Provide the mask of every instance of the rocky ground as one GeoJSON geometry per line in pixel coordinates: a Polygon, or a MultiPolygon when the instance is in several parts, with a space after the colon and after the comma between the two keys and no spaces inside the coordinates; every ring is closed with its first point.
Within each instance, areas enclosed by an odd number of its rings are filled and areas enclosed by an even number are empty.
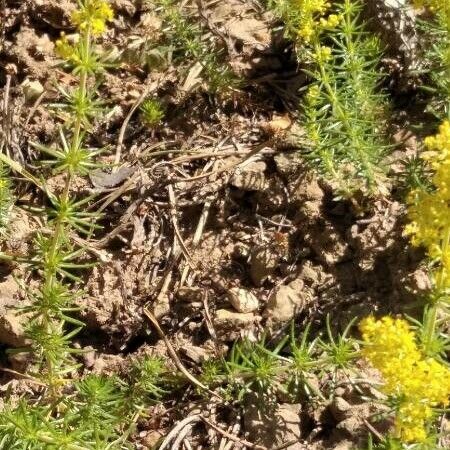
{"type": "MultiPolygon", "coordinates": [[[[148,352],[168,357],[165,345],[141,310],[149,304],[185,366],[193,370],[206,359],[226,354],[233,342],[242,337],[257,339],[264,330],[276,338],[286,331],[293,319],[300,328],[309,321],[319,328],[329,313],[335,330],[342,330],[353,317],[362,317],[371,312],[414,312],[413,300],[430,286],[418,251],[411,249],[402,234],[405,210],[400,189],[368,202],[334,200],[332,187],[318,180],[302,163],[298,146],[302,131],[296,120],[299,87],[306,81],[273,17],[257,1],[203,2],[200,16],[194,6],[191,12],[203,25],[207,38],[218,41],[224,61],[244,83],[227,94],[209,95],[189,64],[181,71],[169,63],[152,70],[143,58],[149,51],[145,45],[161,31],[158,17],[143,1],[111,0],[117,18],[102,45],[122,60],[106,76],[100,91],[108,106],[108,114],[97,123],[92,144],[108,148],[104,162],[120,161],[121,168],[113,173],[100,169],[77,183],[80,194],[99,193],[97,208],[104,212],[103,229],[88,244],[89,252],[101,262],[84,276],[84,294],[77,300],[85,327],[76,344],[87,350],[82,359],[85,372],[122,372],[130,360],[148,352]],[[127,114],[143,94],[158,96],[167,109],[163,124],[154,130],[144,126],[138,114],[127,114]]],[[[0,28],[0,86],[2,93],[0,137],[13,157],[32,168],[37,155],[30,142],[50,143],[58,130],[48,105],[58,99],[56,84],[71,86],[72,76],[55,66],[54,42],[62,30],[70,34],[69,16],[74,4],[67,0],[4,0],[0,28]]],[[[194,400],[191,392],[156,407],[148,423],[142,424],[135,448],[149,448],[187,416],[194,419],[183,428],[195,448],[240,449],[241,445],[206,428],[195,413],[205,407],[228,432],[271,450],[293,440],[288,449],[348,449],[367,436],[366,418],[374,412],[371,406],[358,400],[353,389],[343,383],[336,398],[327,405],[291,404],[281,399],[265,417],[250,399],[244,407],[194,400]]],[[[399,10],[401,1],[371,1],[366,12],[373,20],[371,24],[389,44],[383,65],[389,72],[387,87],[394,98],[392,133],[399,144],[391,158],[393,176],[398,169],[397,161],[416,152],[416,137],[409,129],[408,98],[416,95],[417,38],[413,14],[399,10]]],[[[35,281],[23,265],[0,265],[0,349],[26,345],[23,330],[24,317],[10,309],[25,302],[14,277],[32,285],[35,281]]],[[[16,183],[17,199],[10,237],[3,245],[3,251],[21,255],[28,251],[35,231],[42,225],[23,206],[40,203],[40,195],[22,181],[16,183]]],[[[28,365],[25,357],[2,354],[3,367],[22,373],[28,365]]],[[[20,382],[8,372],[1,379],[0,391],[20,382]]],[[[57,190],[61,180],[54,176],[48,183],[57,190]]]]}

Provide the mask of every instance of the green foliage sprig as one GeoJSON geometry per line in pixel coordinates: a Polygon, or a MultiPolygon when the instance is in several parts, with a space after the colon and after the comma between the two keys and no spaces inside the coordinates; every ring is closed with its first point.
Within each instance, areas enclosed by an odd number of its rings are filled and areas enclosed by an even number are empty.
{"type": "MultiPolygon", "coordinates": [[[[202,82],[207,91],[212,93],[225,92],[237,85],[238,81],[227,62],[225,53],[215,41],[205,36],[205,29],[200,24],[200,20],[198,16],[187,11],[184,4],[174,0],[147,0],[146,4],[161,22],[159,37],[138,38],[135,42],[131,42],[129,48],[125,53],[126,59],[132,63],[158,70],[172,66],[181,78],[190,72],[195,73],[194,77],[202,82]]],[[[196,88],[199,83],[195,83],[196,88]]]]}
{"type": "Polygon", "coordinates": [[[165,112],[162,105],[157,99],[149,98],[144,101],[140,108],[141,116],[143,122],[147,125],[151,127],[155,127],[161,122],[164,117],[165,112]]]}
{"type": "Polygon", "coordinates": [[[450,118],[450,10],[450,6],[446,0],[414,0],[413,3],[417,6],[424,6],[431,7],[434,13],[430,19],[421,21],[420,24],[424,35],[426,46],[424,54],[425,66],[425,70],[429,77],[431,82],[426,88],[433,96],[433,100],[429,103],[428,108],[439,119],[450,118]]]}
{"type": "Polygon", "coordinates": [[[301,108],[302,113],[301,122],[305,126],[308,140],[305,156],[321,175],[332,182],[340,196],[351,197],[357,190],[369,195],[386,192],[385,168],[382,163],[389,147],[384,137],[385,127],[386,96],[381,92],[380,87],[383,77],[379,70],[380,46],[377,38],[366,33],[360,17],[361,5],[360,0],[344,0],[331,6],[330,2],[305,0],[299,3],[287,0],[275,0],[270,3],[285,22],[289,34],[297,43],[299,61],[307,64],[306,72],[312,80],[301,108]]]}
{"type": "Polygon", "coordinates": [[[80,198],[71,190],[74,176],[83,176],[96,166],[95,159],[100,150],[91,150],[86,144],[86,138],[92,127],[90,121],[100,113],[99,104],[95,92],[97,82],[104,68],[95,43],[96,37],[105,30],[106,22],[112,18],[112,10],[104,0],[85,0],[79,2],[79,8],[73,15],[72,20],[79,33],[79,40],[71,44],[63,34],[56,44],[56,49],[63,62],[70,67],[78,82],[76,86],[67,91],[64,97],[65,103],[56,105],[64,114],[65,120],[60,129],[60,142],[53,147],[34,144],[48,159],[42,163],[52,168],[54,173],[61,173],[64,178],[62,193],[53,193],[44,185],[50,203],[46,210],[48,233],[38,233],[35,241],[36,255],[31,262],[42,277],[42,286],[37,293],[29,293],[32,301],[27,310],[33,315],[28,328],[28,334],[32,341],[33,352],[37,357],[38,370],[35,374],[45,382],[56,397],[66,375],[75,369],[75,365],[71,364],[72,354],[78,351],[71,347],[70,342],[73,337],[82,327],[82,323],[70,317],[69,313],[73,310],[73,302],[75,295],[68,281],[78,281],[76,271],[87,266],[77,262],[85,250],[75,244],[70,237],[73,232],[89,234],[96,228],[97,213],[85,212],[85,205],[90,199],[80,198]]]}
{"type": "Polygon", "coordinates": [[[11,181],[9,173],[3,163],[0,163],[0,239],[5,236],[7,231],[10,218],[11,209],[13,204],[13,198],[11,188],[11,181]]]}
{"type": "Polygon", "coordinates": [[[162,390],[156,386],[164,385],[165,370],[160,360],[148,357],[136,362],[131,369],[132,377],[128,380],[121,380],[116,377],[107,377],[100,375],[89,375],[73,384],[64,396],[60,396],[55,403],[49,403],[22,399],[17,406],[7,405],[0,417],[0,448],[11,450],[120,450],[133,448],[127,441],[134,429],[137,415],[142,413],[143,404],[160,399],[162,390]],[[143,369],[156,366],[160,369],[147,372],[143,369]],[[150,389],[150,384],[155,389],[150,389]]]}
{"type": "Polygon", "coordinates": [[[306,327],[301,336],[297,336],[293,326],[290,334],[273,348],[266,343],[265,339],[255,343],[246,341],[235,344],[227,359],[212,360],[205,363],[202,369],[201,381],[211,388],[218,388],[223,396],[232,401],[241,401],[247,394],[256,393],[266,398],[275,398],[278,391],[288,393],[295,397],[300,394],[324,400],[324,394],[314,384],[313,380],[326,373],[331,375],[325,395],[332,397],[334,393],[333,386],[339,374],[352,372],[355,360],[359,357],[358,342],[349,335],[353,322],[337,337],[332,334],[329,318],[326,320],[326,336],[311,338],[310,331],[310,325],[306,327]]]}

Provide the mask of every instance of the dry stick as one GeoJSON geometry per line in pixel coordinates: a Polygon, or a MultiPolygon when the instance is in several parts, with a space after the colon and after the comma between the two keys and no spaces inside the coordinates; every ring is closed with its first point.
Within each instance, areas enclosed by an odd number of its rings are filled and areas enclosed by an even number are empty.
{"type": "Polygon", "coordinates": [[[24,126],[26,127],[31,119],[44,98],[46,94],[46,93],[45,89],[38,97],[34,103],[27,116],[24,126]]]}
{"type": "MultiPolygon", "coordinates": [[[[195,249],[200,242],[203,233],[204,227],[208,218],[210,209],[212,202],[211,200],[205,200],[203,208],[201,215],[199,219],[192,243],[192,248],[195,249]]],[[[179,284],[180,287],[183,286],[186,280],[189,273],[189,266],[186,264],[184,267],[179,284]]],[[[203,172],[208,165],[208,162],[201,171],[203,172]]],[[[188,285],[191,285],[193,280],[191,279],[188,285]]],[[[213,168],[215,165],[215,161],[212,164],[213,168]]]]}
{"type": "Polygon", "coordinates": [[[0,370],[4,372],[13,374],[14,375],[27,380],[35,384],[43,387],[47,387],[47,384],[41,382],[32,376],[27,374],[22,373],[11,369],[0,367],[0,370]]]}
{"type": "MultiPolygon", "coordinates": [[[[224,436],[223,435],[220,443],[219,450],[231,450],[233,447],[235,443],[224,436]]],[[[239,433],[240,429],[240,425],[239,423],[235,423],[232,428],[230,432],[234,435],[236,435],[239,433]]]]}
{"type": "Polygon", "coordinates": [[[263,446],[256,444],[251,443],[243,439],[241,439],[228,432],[212,422],[211,422],[204,417],[200,415],[200,419],[209,426],[227,438],[248,448],[256,450],[269,450],[264,446],[263,446]]]}
{"type": "MultiPolygon", "coordinates": [[[[209,215],[210,208],[212,204],[212,200],[207,200],[204,204],[203,210],[199,219],[192,243],[192,248],[195,249],[200,242],[203,232],[206,223],[209,215]]],[[[189,265],[185,265],[181,277],[179,285],[180,287],[183,286],[189,273],[189,265]]],[[[192,279],[186,283],[190,286],[193,280],[192,279]]]]}
{"type": "Polygon", "coordinates": [[[149,92],[153,90],[157,87],[159,83],[159,79],[150,85],[146,87],[131,108],[122,125],[120,130],[117,144],[115,157],[113,171],[117,170],[120,162],[125,134],[128,124],[131,118],[137,109],[142,103],[145,99],[149,92]]]}
{"type": "Polygon", "coordinates": [[[206,289],[204,290],[203,303],[205,314],[205,320],[208,331],[213,339],[217,341],[217,335],[215,329],[213,325],[213,322],[209,308],[208,299],[208,290],[206,289]]]}
{"type": "Polygon", "coordinates": [[[176,199],[175,194],[173,189],[173,185],[168,185],[168,190],[170,206],[171,206],[170,210],[170,214],[173,222],[174,232],[180,246],[182,252],[185,257],[187,262],[192,269],[196,269],[188,250],[184,243],[183,239],[179,230],[176,212],[176,199]]]}
{"type": "MultiPolygon", "coordinates": [[[[9,96],[11,81],[11,75],[7,73],[6,80],[6,84],[5,84],[3,100],[1,105],[2,121],[2,127],[3,125],[2,133],[4,137],[5,149],[8,156],[9,156],[10,133],[8,116],[9,100],[9,96]]],[[[2,146],[1,151],[3,151],[4,146],[2,141],[2,146]]]]}
{"type": "Polygon", "coordinates": [[[195,424],[191,423],[189,425],[184,427],[178,434],[178,435],[173,442],[172,447],[171,445],[171,450],[179,450],[180,447],[188,434],[192,429],[194,425],[195,424]]]}
{"type": "Polygon", "coordinates": [[[169,444],[175,436],[177,436],[180,431],[186,426],[194,422],[197,422],[201,420],[201,415],[197,414],[186,418],[178,423],[169,433],[166,437],[161,445],[158,450],[163,450],[168,447],[169,444]]]}
{"type": "Polygon", "coordinates": [[[159,335],[163,340],[165,344],[169,354],[177,368],[188,380],[201,389],[206,391],[218,399],[223,400],[221,396],[207,387],[198,380],[185,368],[171,344],[170,342],[161,328],[158,321],[151,311],[144,307],[144,314],[150,321],[154,326],[159,335]]]}
{"type": "Polygon", "coordinates": [[[173,181],[177,182],[186,182],[197,181],[201,179],[206,178],[212,175],[217,175],[232,169],[241,164],[255,155],[270,144],[271,141],[267,141],[254,147],[251,151],[247,153],[245,157],[240,160],[240,161],[226,165],[219,169],[209,172],[188,178],[173,181]]]}
{"type": "Polygon", "coordinates": [[[382,442],[384,439],[380,432],[379,432],[369,423],[367,419],[363,418],[363,422],[368,429],[372,434],[376,436],[379,441],[382,442]]]}

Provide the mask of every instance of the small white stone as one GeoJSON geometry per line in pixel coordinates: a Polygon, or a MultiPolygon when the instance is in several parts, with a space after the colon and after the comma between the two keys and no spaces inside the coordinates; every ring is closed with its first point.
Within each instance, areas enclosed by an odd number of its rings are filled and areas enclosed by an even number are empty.
{"type": "Polygon", "coordinates": [[[31,101],[35,100],[44,92],[44,88],[40,82],[38,81],[31,81],[29,78],[25,79],[21,85],[25,98],[27,101],[31,101]]]}
{"type": "Polygon", "coordinates": [[[256,311],[259,307],[259,302],[255,295],[248,291],[241,288],[236,287],[229,289],[227,294],[229,301],[236,310],[241,313],[248,313],[256,311]]]}

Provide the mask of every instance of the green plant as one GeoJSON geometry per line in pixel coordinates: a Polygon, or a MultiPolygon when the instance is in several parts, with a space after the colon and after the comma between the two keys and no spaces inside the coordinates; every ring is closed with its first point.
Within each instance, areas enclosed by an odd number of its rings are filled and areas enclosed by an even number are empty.
{"type": "MultiPolygon", "coordinates": [[[[118,378],[95,375],[90,375],[73,383],[64,396],[60,396],[54,404],[31,399],[21,400],[17,406],[7,406],[0,416],[0,449],[52,450],[108,450],[133,448],[126,442],[134,428],[134,424],[141,411],[136,409],[134,394],[130,397],[130,386],[118,378]]],[[[149,384],[151,375],[140,373],[133,380],[139,385],[149,384]]],[[[155,378],[153,384],[161,381],[155,378]]]]}
{"type": "Polygon", "coordinates": [[[213,93],[225,91],[237,85],[237,80],[226,61],[223,51],[214,40],[205,38],[206,31],[201,25],[201,18],[186,9],[184,5],[175,0],[154,0],[146,2],[162,22],[160,37],[155,40],[149,39],[141,41],[130,53],[140,64],[158,68],[163,64],[174,67],[179,74],[184,76],[192,71],[199,80],[204,82],[208,91],[213,93]]]}
{"type": "Polygon", "coordinates": [[[22,286],[30,302],[21,311],[30,315],[26,333],[31,342],[29,352],[33,359],[33,369],[27,375],[44,388],[40,395],[24,397],[18,404],[9,401],[0,417],[0,448],[38,450],[66,449],[71,450],[103,450],[131,448],[126,442],[146,401],[157,400],[164,392],[160,386],[166,371],[161,361],[149,358],[138,361],[132,369],[129,381],[94,375],[78,378],[78,365],[74,355],[81,352],[72,346],[71,340],[84,325],[71,315],[75,312],[74,300],[79,293],[79,271],[93,265],[87,259],[84,247],[78,245],[72,237],[77,233],[89,236],[97,227],[98,213],[85,211],[92,197],[79,197],[73,186],[74,177],[87,175],[97,165],[95,159],[100,150],[90,148],[87,144],[94,119],[102,112],[96,93],[105,64],[95,39],[105,30],[107,22],[112,19],[112,11],[106,0],[79,0],[77,9],[71,18],[78,31],[80,40],[71,44],[64,35],[57,41],[56,48],[65,66],[70,67],[78,85],[67,91],[60,89],[66,103],[54,104],[64,121],[59,132],[59,143],[52,146],[35,145],[47,159],[42,160],[43,173],[49,169],[62,176],[63,186],[59,192],[52,192],[44,180],[41,185],[47,197],[47,207],[37,210],[45,220],[45,226],[36,236],[34,243],[35,254],[26,261],[41,281],[38,289],[22,286]]]}
{"type": "Polygon", "coordinates": [[[13,203],[13,197],[11,191],[11,181],[7,170],[3,163],[0,163],[0,238],[6,234],[10,217],[10,214],[13,203]]]}
{"type": "Polygon", "coordinates": [[[419,1],[415,0],[413,3],[417,6],[427,6],[432,7],[435,14],[430,20],[425,20],[420,22],[426,44],[424,55],[424,71],[428,76],[431,82],[425,89],[431,93],[433,97],[428,106],[428,110],[432,112],[437,118],[450,117],[450,19],[449,4],[444,0],[431,0],[419,1]]]}
{"type": "Polygon", "coordinates": [[[142,119],[144,123],[151,127],[158,125],[162,120],[164,116],[164,110],[161,104],[157,99],[150,98],[145,100],[142,104],[140,108],[141,114],[142,119]]]}
{"type": "Polygon", "coordinates": [[[202,382],[211,388],[219,389],[220,393],[227,399],[241,401],[250,393],[258,394],[268,400],[276,398],[277,393],[282,392],[296,398],[303,395],[325,401],[325,396],[333,397],[334,393],[334,383],[337,375],[345,373],[354,367],[354,363],[359,354],[357,342],[348,336],[352,323],[341,335],[334,337],[331,333],[329,318],[326,320],[327,336],[311,338],[310,325],[307,326],[300,337],[296,336],[293,324],[290,333],[275,346],[270,346],[264,338],[258,342],[251,342],[245,341],[234,345],[227,359],[210,360],[204,364],[200,378],[202,382]],[[317,388],[312,381],[317,377],[329,373],[334,374],[323,387],[322,391],[317,388]]]}
{"type": "Polygon", "coordinates": [[[42,277],[42,285],[38,292],[28,292],[32,302],[27,308],[32,318],[28,327],[28,334],[32,341],[33,352],[36,356],[38,368],[36,375],[47,384],[52,395],[56,398],[65,378],[77,366],[72,363],[72,355],[78,351],[70,347],[70,340],[84,325],[69,316],[75,295],[68,281],[78,281],[77,271],[90,265],[78,262],[85,250],[73,242],[70,236],[73,231],[88,235],[97,227],[95,222],[99,215],[94,212],[85,212],[85,205],[89,202],[89,198],[78,198],[72,187],[74,177],[86,175],[96,164],[94,159],[100,151],[91,149],[86,144],[86,139],[91,127],[91,121],[100,111],[93,90],[104,68],[95,43],[96,36],[104,31],[106,22],[112,18],[112,10],[104,0],[87,0],[79,2],[79,8],[72,17],[73,22],[78,28],[80,35],[78,43],[70,44],[64,34],[56,43],[57,52],[71,69],[78,82],[65,96],[67,104],[60,104],[59,108],[66,113],[65,120],[60,129],[60,144],[52,148],[35,143],[35,147],[50,159],[42,161],[45,166],[50,166],[54,172],[64,174],[64,185],[60,194],[53,193],[43,184],[49,200],[49,206],[41,212],[47,217],[47,233],[39,232],[35,240],[36,256],[30,262],[42,277]]]}
{"type": "Polygon", "coordinates": [[[125,385],[128,390],[128,397],[135,409],[140,409],[152,402],[160,400],[167,392],[168,385],[169,381],[166,373],[166,369],[163,359],[147,356],[139,360],[135,361],[129,372],[129,379],[125,385]]]}
{"type": "Polygon", "coordinates": [[[323,1],[306,0],[299,2],[284,0],[274,1],[269,3],[285,22],[289,35],[295,39],[298,49],[299,61],[307,64],[306,72],[312,81],[307,90],[302,108],[301,122],[306,127],[307,139],[305,157],[318,172],[332,183],[338,194],[344,197],[351,197],[357,190],[369,195],[387,192],[383,160],[389,148],[385,137],[386,97],[381,90],[382,75],[379,68],[380,46],[378,39],[365,32],[360,16],[361,4],[360,0],[344,0],[333,4],[323,1]]]}

